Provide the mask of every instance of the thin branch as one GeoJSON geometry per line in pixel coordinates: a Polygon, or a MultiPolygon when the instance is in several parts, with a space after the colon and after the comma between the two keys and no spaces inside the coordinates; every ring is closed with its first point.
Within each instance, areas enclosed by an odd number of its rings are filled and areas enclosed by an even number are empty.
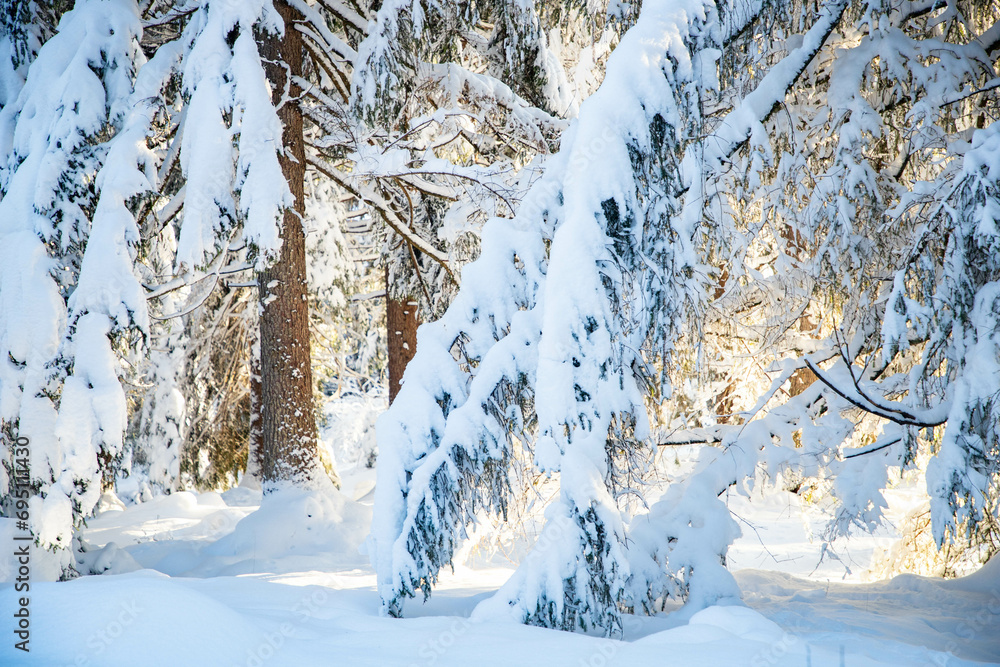
{"type": "Polygon", "coordinates": [[[901,436],[883,444],[878,446],[844,455],[844,460],[850,459],[876,452],[887,448],[902,441],[901,436]]]}
{"type": "Polygon", "coordinates": [[[205,276],[214,278],[214,282],[212,286],[206,290],[203,296],[188,306],[171,314],[164,316],[155,316],[151,314],[149,316],[151,319],[161,321],[182,317],[189,314],[203,305],[215,290],[219,280],[218,273],[205,276]]]}
{"type": "Polygon", "coordinates": [[[181,11],[167,14],[157,18],[148,20],[142,22],[143,30],[153,27],[167,24],[187,17],[194,13],[198,8],[196,7],[186,11],[181,11]]]}
{"type": "Polygon", "coordinates": [[[719,438],[715,438],[713,439],[693,439],[677,441],[665,441],[656,443],[656,447],[675,447],[698,444],[717,444],[723,441],[719,438]]]}
{"type": "MultiPolygon", "coordinates": [[[[407,243],[409,253],[413,267],[427,302],[428,309],[432,309],[432,301],[427,287],[421,272],[421,268],[415,253],[414,247],[411,243],[407,243]]],[[[409,229],[415,233],[414,222],[414,209],[412,200],[404,184],[397,179],[394,179],[400,187],[407,201],[409,217],[409,229]]]]}
{"type": "Polygon", "coordinates": [[[964,100],[968,98],[994,89],[1000,86],[1000,78],[994,78],[976,90],[965,92],[951,99],[947,99],[941,103],[941,106],[947,106],[964,100]]]}
{"type": "Polygon", "coordinates": [[[918,418],[913,413],[894,406],[887,405],[880,401],[873,398],[866,393],[860,384],[860,379],[854,374],[853,367],[847,354],[842,347],[838,349],[841,357],[844,362],[853,384],[858,395],[871,404],[881,409],[898,414],[906,419],[915,420],[918,418]]]}
{"type": "MultiPolygon", "coordinates": [[[[334,86],[345,102],[349,99],[349,83],[346,76],[336,67],[334,62],[327,53],[323,51],[318,44],[314,45],[311,39],[304,39],[303,44],[313,59],[314,64],[327,74],[334,86]]],[[[300,86],[307,94],[311,94],[311,86],[303,86],[300,82],[300,86]]],[[[311,96],[322,102],[315,94],[311,96]]]]}
{"type": "Polygon", "coordinates": [[[407,241],[440,264],[454,282],[459,284],[448,263],[447,258],[429,243],[407,229],[405,224],[383,199],[373,192],[362,192],[339,173],[337,169],[324,164],[316,158],[307,155],[307,162],[320,172],[380,212],[387,225],[407,241]]]}
{"type": "Polygon", "coordinates": [[[361,294],[352,295],[350,300],[353,302],[357,302],[382,298],[386,296],[386,289],[381,289],[379,290],[373,291],[361,294]]]}
{"type": "Polygon", "coordinates": [[[339,37],[330,31],[323,18],[318,11],[309,5],[303,0],[288,0],[290,5],[300,13],[305,21],[297,21],[295,26],[300,32],[304,32],[302,23],[308,23],[329,46],[333,50],[350,62],[354,62],[358,53],[339,37]]]}
{"type": "Polygon", "coordinates": [[[353,28],[364,36],[367,36],[368,30],[368,20],[353,10],[337,0],[316,0],[318,4],[335,16],[345,24],[353,28]]]}
{"type": "Polygon", "coordinates": [[[901,413],[895,414],[886,410],[875,404],[863,401],[849,395],[838,387],[833,381],[826,377],[825,373],[807,358],[804,364],[815,373],[819,380],[839,396],[856,407],[864,411],[895,423],[922,428],[936,427],[947,422],[947,416],[937,421],[919,421],[914,415],[910,418],[904,417],[901,413]]]}

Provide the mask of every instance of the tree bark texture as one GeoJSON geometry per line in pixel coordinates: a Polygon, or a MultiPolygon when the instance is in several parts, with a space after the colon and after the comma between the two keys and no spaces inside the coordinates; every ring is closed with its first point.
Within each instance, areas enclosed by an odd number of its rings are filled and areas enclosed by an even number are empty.
{"type": "Polygon", "coordinates": [[[277,111],[283,126],[283,153],[280,157],[281,167],[295,201],[294,207],[285,211],[281,231],[282,244],[277,262],[258,276],[258,290],[262,308],[260,318],[260,363],[261,383],[259,463],[261,479],[265,492],[281,483],[309,486],[323,473],[319,463],[316,425],[314,415],[307,292],[305,237],[303,228],[305,159],[302,114],[295,101],[302,91],[286,77],[301,75],[303,40],[293,24],[300,15],[285,2],[279,0],[274,3],[284,22],[284,36],[264,35],[260,43],[260,52],[272,90],[272,100],[277,107],[287,87],[288,97],[277,111]]]}
{"type": "Polygon", "coordinates": [[[389,400],[391,404],[398,392],[405,368],[414,355],[416,348],[416,332],[420,323],[418,303],[412,298],[392,299],[387,268],[386,273],[386,297],[389,385],[389,400]]]}

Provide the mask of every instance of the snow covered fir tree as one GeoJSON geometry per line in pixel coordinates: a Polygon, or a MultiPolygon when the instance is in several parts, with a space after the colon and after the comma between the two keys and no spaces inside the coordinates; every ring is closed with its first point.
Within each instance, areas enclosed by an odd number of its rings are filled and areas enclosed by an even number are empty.
{"type": "MultiPolygon", "coordinates": [[[[786,620],[738,616],[778,590],[742,570],[748,542],[759,543],[776,565],[791,559],[756,529],[778,502],[795,503],[810,543],[805,570],[881,579],[904,572],[981,582],[932,589],[959,620],[930,637],[920,663],[902,639],[872,664],[941,664],[937,658],[1000,662],[1000,616],[960,625],[962,607],[986,607],[1000,583],[992,557],[1000,548],[1000,44],[998,0],[516,0],[74,0],[0,0],[0,539],[31,544],[32,582],[66,601],[104,572],[171,597],[133,571],[150,568],[174,577],[325,575],[311,597],[273,603],[300,620],[263,644],[248,629],[249,658],[203,641],[194,659],[167,652],[163,665],[261,661],[264,644],[284,664],[313,664],[307,639],[349,573],[368,572],[367,614],[392,617],[423,615],[468,572],[505,574],[468,586],[453,643],[505,622],[607,637],[612,654],[580,652],[581,664],[645,654],[620,642],[681,625],[750,623],[734,645],[768,635],[760,664],[820,664],[831,643],[787,642],[786,620]]],[[[469,657],[433,641],[410,653],[460,664],[469,657]]],[[[42,649],[52,661],[95,656],[60,645],[42,649]]],[[[393,647],[358,664],[410,664],[393,647]]],[[[14,583],[19,566],[0,564],[0,578],[14,583]]]]}

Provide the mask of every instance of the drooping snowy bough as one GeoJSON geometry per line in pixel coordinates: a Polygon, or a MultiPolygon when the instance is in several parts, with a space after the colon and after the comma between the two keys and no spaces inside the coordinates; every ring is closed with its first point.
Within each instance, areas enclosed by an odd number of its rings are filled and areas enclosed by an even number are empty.
{"type": "MultiPolygon", "coordinates": [[[[219,270],[238,232],[259,267],[274,256],[278,246],[277,215],[292,200],[278,164],[281,131],[254,38],[255,29],[278,31],[281,23],[270,2],[190,6],[190,20],[178,38],[159,45],[149,60],[140,46],[144,26],[135,0],[79,0],[62,17],[31,63],[21,62],[26,80],[9,100],[18,72],[4,71],[5,103],[0,112],[0,396],[0,419],[5,431],[0,448],[0,496],[7,507],[13,488],[10,436],[24,436],[30,443],[29,473],[32,535],[48,555],[36,572],[45,579],[73,575],[72,532],[93,512],[103,491],[131,472],[131,462],[142,458],[151,484],[165,489],[176,488],[184,406],[177,387],[176,348],[161,345],[148,367],[138,353],[152,334],[182,336],[151,328],[147,302],[204,277],[197,269],[219,270]],[[126,362],[131,355],[158,385],[158,391],[144,407],[138,443],[125,440],[130,416],[123,382],[137,378],[126,362]],[[176,183],[175,160],[191,187],[177,194],[184,212],[178,234],[149,213],[157,207],[168,223],[180,204],[155,207],[163,179],[176,183]],[[168,120],[173,105],[165,99],[182,85],[191,102],[175,125],[168,120]],[[160,271],[178,276],[153,289],[147,281],[161,278],[139,259],[142,254],[160,271]],[[162,135],[172,133],[184,142],[163,151],[162,135]]],[[[15,36],[5,40],[4,53],[17,46],[15,36]]]]}
{"type": "MultiPolygon", "coordinates": [[[[123,208],[124,200],[141,190],[142,173],[132,174],[119,165],[122,150],[131,155],[131,171],[136,171],[136,152],[144,137],[131,137],[111,153],[100,140],[129,124],[128,102],[137,65],[144,61],[137,42],[141,31],[134,1],[80,2],[62,18],[58,32],[39,51],[18,94],[0,112],[0,285],[0,421],[17,424],[17,433],[30,441],[30,484],[42,492],[31,499],[31,527],[39,545],[56,557],[40,559],[38,576],[56,578],[73,567],[69,552],[74,524],[91,512],[101,494],[102,475],[98,459],[122,456],[127,400],[118,378],[119,363],[114,338],[148,329],[145,300],[132,266],[139,238],[133,219],[123,208]],[[98,202],[94,178],[106,195],[98,202]]],[[[0,471],[0,489],[5,495],[11,482],[6,470],[0,471]]],[[[9,462],[9,452],[0,444],[0,459],[9,462]]]]}
{"type": "MultiPolygon", "coordinates": [[[[698,123],[702,88],[714,85],[714,63],[723,34],[714,3],[648,3],[609,61],[606,78],[599,91],[582,105],[579,120],[564,136],[560,153],[549,161],[513,221],[493,219],[484,230],[481,257],[463,272],[462,288],[443,319],[420,329],[417,352],[396,402],[378,424],[380,454],[372,544],[382,598],[389,614],[400,615],[403,599],[421,588],[428,595],[441,567],[448,565],[479,507],[503,514],[511,491],[507,477],[514,442],[531,450],[539,470],[560,474],[560,495],[547,513],[547,523],[533,553],[503,589],[477,613],[497,608],[526,622],[565,629],[620,629],[620,609],[635,605],[625,524],[614,495],[615,459],[634,457],[649,433],[644,399],[646,363],[639,350],[658,350],[664,362],[700,302],[706,275],[695,250],[698,218],[682,217],[679,195],[690,186],[683,159],[698,123]]],[[[703,597],[707,601],[736,592],[729,582],[703,597]]],[[[725,551],[705,554],[717,569],[725,551]]],[[[661,588],[649,582],[641,588],[656,598],[661,588]]],[[[735,533],[726,516],[725,535],[735,533]]]]}
{"type": "Polygon", "coordinates": [[[380,452],[371,549],[386,613],[400,615],[406,598],[431,589],[482,510],[504,517],[511,499],[510,467],[527,452],[538,471],[558,475],[560,489],[535,547],[504,587],[475,612],[549,627],[616,632],[626,609],[656,610],[665,597],[685,599],[688,612],[739,593],[725,566],[726,550],[739,531],[718,495],[735,485],[746,490],[758,479],[821,478],[841,505],[829,536],[878,525],[890,470],[911,468],[918,449],[939,455],[927,471],[938,535],[997,514],[995,385],[969,370],[969,349],[996,357],[991,264],[979,261],[995,238],[996,182],[985,150],[971,151],[964,171],[933,157],[933,146],[969,135],[977,122],[967,98],[994,90],[998,40],[988,12],[963,6],[966,34],[953,31],[955,9],[831,0],[806,13],[798,3],[644,2],[638,21],[611,55],[602,88],[590,98],[512,220],[493,219],[484,230],[481,256],[463,272],[461,289],[445,316],[419,330],[417,351],[398,398],[377,426],[380,452]],[[672,392],[675,405],[687,405],[703,439],[720,445],[704,450],[696,471],[638,516],[621,510],[625,476],[649,442],[648,409],[672,392]],[[937,297],[956,305],[932,315],[926,304],[937,297]],[[712,392],[668,381],[687,374],[712,392]],[[947,239],[946,263],[939,265],[937,238],[947,239]],[[904,356],[910,345],[929,357],[924,362],[904,356]],[[932,433],[947,422],[940,451],[932,433]],[[927,290],[936,275],[946,277],[940,291],[927,290]]]}

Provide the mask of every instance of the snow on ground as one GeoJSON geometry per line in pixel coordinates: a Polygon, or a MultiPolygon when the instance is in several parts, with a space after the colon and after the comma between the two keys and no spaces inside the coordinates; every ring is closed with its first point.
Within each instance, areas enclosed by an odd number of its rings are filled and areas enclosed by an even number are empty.
{"type": "MultiPolygon", "coordinates": [[[[966,665],[1000,661],[1000,561],[965,579],[944,581],[904,575],[885,583],[851,584],[788,574],[790,567],[809,556],[776,564],[786,571],[744,570],[737,573],[748,607],[714,607],[697,614],[689,624],[674,628],[670,616],[628,618],[623,642],[514,625],[472,622],[468,618],[477,603],[499,587],[513,568],[459,568],[445,579],[427,604],[411,603],[403,620],[380,618],[373,573],[359,548],[366,533],[371,508],[338,494],[322,497],[291,493],[255,512],[260,496],[238,488],[223,494],[178,493],[123,510],[109,507],[84,530],[84,539],[116,574],[33,586],[31,661],[15,653],[9,640],[0,647],[0,664],[85,665],[519,665],[626,665],[659,663],[667,656],[674,665],[966,665]]],[[[806,539],[801,519],[773,499],[757,510],[752,519],[784,542],[767,546],[773,552],[808,551],[793,542],[796,524],[806,539]]],[[[736,545],[736,554],[751,554],[756,534],[736,545]]],[[[2,591],[4,609],[14,608],[9,584],[2,591]]]]}
{"type": "MultiPolygon", "coordinates": [[[[798,603],[819,606],[792,629],[750,607],[712,607],[694,616],[689,625],[660,630],[656,619],[634,619],[626,629],[626,641],[608,640],[516,625],[476,624],[464,618],[480,596],[444,590],[429,605],[436,614],[397,620],[377,617],[371,608],[374,601],[371,578],[304,574],[291,578],[271,575],[180,580],[147,570],[132,574],[85,578],[64,584],[43,584],[36,593],[36,624],[32,643],[34,664],[119,665],[507,665],[554,664],[564,665],[647,664],[704,665],[975,665],[919,646],[942,641],[950,632],[925,627],[921,635],[906,634],[914,630],[878,622],[884,629],[858,631],[852,626],[829,627],[828,618],[849,614],[856,608],[840,598],[798,603]]],[[[976,644],[977,658],[991,644],[986,638],[976,644]]],[[[951,594],[952,601],[973,602],[973,598],[951,594]]]]}
{"type": "MultiPolygon", "coordinates": [[[[863,583],[872,554],[892,542],[891,524],[882,534],[837,544],[840,559],[819,563],[820,533],[827,518],[820,504],[803,506],[799,496],[781,491],[751,500],[734,493],[727,499],[745,531],[730,555],[747,606],[711,607],[681,625],[667,613],[654,617],[626,617],[623,639],[607,639],[510,624],[469,620],[475,605],[496,590],[514,570],[503,554],[477,554],[444,578],[427,604],[409,603],[404,620],[379,617],[374,575],[363,550],[371,514],[370,429],[333,412],[325,437],[342,471],[344,492],[323,495],[288,492],[270,497],[261,509],[259,492],[238,488],[222,493],[178,493],[126,508],[111,497],[104,498],[101,512],[83,531],[88,569],[107,573],[63,583],[32,583],[32,632],[30,657],[13,649],[11,617],[4,614],[0,665],[234,665],[250,667],[268,665],[545,665],[591,666],[640,664],[859,667],[870,665],[945,666],[1000,664],[1000,559],[970,577],[948,581],[905,575],[886,581],[863,583]],[[346,439],[334,448],[338,432],[346,439]]],[[[890,513],[896,518],[910,509],[920,493],[912,483],[890,493],[890,513]]],[[[2,609],[15,609],[13,586],[0,583],[2,609]]],[[[0,576],[11,572],[9,564],[0,563],[0,576]]]]}
{"type": "Polygon", "coordinates": [[[822,503],[807,504],[798,495],[783,491],[770,491],[751,499],[733,492],[726,494],[727,504],[740,526],[743,535],[729,550],[729,564],[732,569],[756,568],[779,571],[825,581],[845,581],[855,583],[866,581],[868,568],[875,554],[890,547],[898,537],[894,529],[911,508],[915,497],[924,493],[912,482],[900,489],[887,493],[895,503],[890,506],[889,522],[872,535],[855,535],[848,539],[840,539],[831,544],[829,554],[820,561],[822,537],[830,518],[822,503]]]}

